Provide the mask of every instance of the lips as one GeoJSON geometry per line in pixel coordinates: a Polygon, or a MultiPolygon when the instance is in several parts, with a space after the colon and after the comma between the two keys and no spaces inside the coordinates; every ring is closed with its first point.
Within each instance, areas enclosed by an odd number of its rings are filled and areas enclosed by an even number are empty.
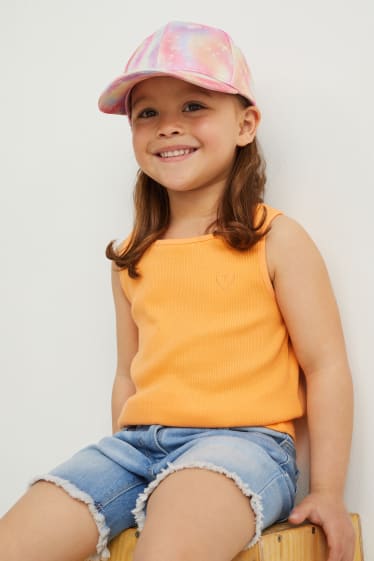
{"type": "Polygon", "coordinates": [[[179,157],[185,156],[191,154],[197,150],[197,148],[191,147],[172,147],[156,152],[156,155],[161,158],[164,159],[179,157]]]}

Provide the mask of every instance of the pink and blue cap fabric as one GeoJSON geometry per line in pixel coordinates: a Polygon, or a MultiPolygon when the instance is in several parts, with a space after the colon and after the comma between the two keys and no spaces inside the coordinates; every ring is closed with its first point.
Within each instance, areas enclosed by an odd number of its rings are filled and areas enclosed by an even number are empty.
{"type": "Polygon", "coordinates": [[[103,113],[129,114],[129,95],[133,87],[138,83],[149,78],[159,76],[169,76],[181,79],[193,84],[211,90],[231,94],[239,94],[255,106],[256,102],[251,87],[251,74],[247,63],[240,49],[236,47],[228,34],[220,29],[200,24],[175,21],[167,24],[145,39],[132,55],[127,64],[123,74],[112,81],[99,98],[99,108],[103,113]]]}

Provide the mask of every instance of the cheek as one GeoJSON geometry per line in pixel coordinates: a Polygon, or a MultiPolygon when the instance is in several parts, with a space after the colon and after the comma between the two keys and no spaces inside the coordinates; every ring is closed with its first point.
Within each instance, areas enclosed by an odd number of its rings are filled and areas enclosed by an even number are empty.
{"type": "Polygon", "coordinates": [[[143,140],[141,135],[137,134],[138,135],[133,135],[132,140],[132,144],[135,157],[138,163],[140,163],[140,162],[144,156],[145,149],[144,140],[143,140]]]}
{"type": "Polygon", "coordinates": [[[223,120],[213,124],[211,123],[200,123],[198,133],[202,139],[209,143],[212,148],[221,150],[224,149],[230,152],[236,147],[236,137],[233,125],[232,120],[223,120]]]}

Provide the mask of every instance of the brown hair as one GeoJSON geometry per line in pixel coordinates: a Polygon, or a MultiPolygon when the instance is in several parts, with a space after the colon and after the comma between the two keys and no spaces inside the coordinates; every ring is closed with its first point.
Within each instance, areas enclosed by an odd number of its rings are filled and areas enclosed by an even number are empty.
{"type": "MultiPolygon", "coordinates": [[[[241,251],[247,250],[255,244],[269,231],[261,229],[266,219],[266,210],[264,206],[261,219],[258,224],[254,224],[257,205],[263,201],[264,187],[266,182],[265,163],[257,139],[255,138],[250,144],[243,147],[237,147],[235,160],[224,191],[219,202],[217,210],[217,218],[207,227],[205,234],[213,227],[213,236],[221,236],[231,247],[241,251]]],[[[121,254],[117,253],[113,247],[115,240],[111,241],[106,248],[106,257],[114,261],[119,268],[128,270],[129,277],[140,278],[140,274],[136,267],[143,254],[152,243],[163,235],[168,229],[170,216],[169,197],[166,189],[139,169],[133,197],[135,214],[134,226],[125,251],[121,254]]]]}

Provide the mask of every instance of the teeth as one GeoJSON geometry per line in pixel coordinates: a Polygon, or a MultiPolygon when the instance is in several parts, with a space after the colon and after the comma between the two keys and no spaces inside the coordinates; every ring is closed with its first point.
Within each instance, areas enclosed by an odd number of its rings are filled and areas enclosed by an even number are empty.
{"type": "Polygon", "coordinates": [[[193,149],[182,149],[178,150],[175,150],[171,151],[161,152],[160,155],[163,158],[167,158],[172,157],[185,155],[193,152],[195,150],[193,149]]]}

